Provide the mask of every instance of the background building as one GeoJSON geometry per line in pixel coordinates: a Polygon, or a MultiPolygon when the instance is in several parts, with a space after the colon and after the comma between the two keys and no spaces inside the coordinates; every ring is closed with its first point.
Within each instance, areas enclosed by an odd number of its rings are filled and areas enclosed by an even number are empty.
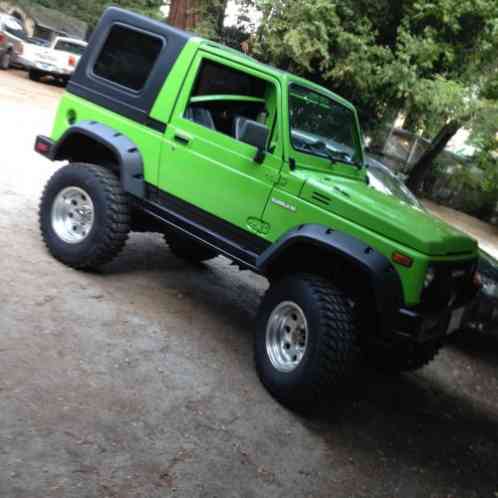
{"type": "Polygon", "coordinates": [[[46,8],[37,4],[25,1],[6,1],[0,0],[0,12],[9,14],[17,18],[24,26],[29,36],[51,41],[58,36],[65,36],[80,39],[86,39],[88,28],[86,23],[58,11],[46,8]]]}

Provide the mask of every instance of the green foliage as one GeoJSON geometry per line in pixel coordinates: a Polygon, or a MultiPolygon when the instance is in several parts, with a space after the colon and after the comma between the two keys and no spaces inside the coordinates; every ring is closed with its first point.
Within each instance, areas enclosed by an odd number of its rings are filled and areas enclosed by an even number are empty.
{"type": "Polygon", "coordinates": [[[473,159],[473,161],[483,173],[481,187],[483,191],[492,195],[498,200],[498,143],[497,139],[498,135],[498,103],[495,101],[491,101],[486,112],[481,114],[480,118],[474,125],[471,136],[471,143],[475,146],[477,151],[473,159]]]}
{"type": "Polygon", "coordinates": [[[374,25],[368,18],[357,19],[354,10],[347,6],[347,2],[333,3],[327,0],[306,0],[302,2],[280,0],[276,2],[264,0],[258,2],[264,12],[255,53],[261,59],[325,85],[355,102],[364,118],[377,118],[386,111],[386,100],[371,97],[391,92],[390,99],[395,97],[395,89],[386,86],[389,76],[382,72],[382,68],[387,69],[395,62],[392,52],[389,48],[376,43],[375,39],[376,35],[374,25]]]}
{"type": "MultiPolygon", "coordinates": [[[[457,168],[447,183],[451,189],[461,191],[470,210],[498,198],[498,161],[496,135],[498,128],[498,14],[497,0],[255,0],[263,14],[263,22],[259,30],[255,54],[260,59],[319,83],[352,101],[358,108],[363,125],[371,134],[375,144],[376,130],[383,129],[382,123],[391,123],[400,111],[407,116],[405,128],[432,141],[449,123],[454,131],[461,125],[474,130],[472,139],[478,151],[472,163],[475,167],[472,172],[466,167],[457,168]]],[[[436,168],[430,177],[445,176],[436,168]]],[[[422,169],[432,166],[428,159],[422,169]]]]}
{"type": "Polygon", "coordinates": [[[227,0],[202,0],[199,2],[200,20],[194,31],[201,36],[224,44],[240,51],[242,42],[248,40],[250,36],[250,31],[253,27],[247,14],[249,8],[252,4],[252,0],[245,0],[239,1],[237,6],[239,10],[240,14],[234,26],[225,26],[224,23],[227,4],[227,0]]]}
{"type": "Polygon", "coordinates": [[[198,0],[197,2],[198,22],[195,27],[195,33],[203,37],[218,41],[220,37],[220,32],[223,25],[224,14],[227,2],[226,0],[198,0]]]}
{"type": "Polygon", "coordinates": [[[250,35],[243,27],[239,26],[224,26],[221,32],[217,37],[217,41],[237,50],[241,50],[241,44],[249,39],[250,35]]]}
{"type": "Polygon", "coordinates": [[[106,8],[112,5],[118,6],[138,12],[152,17],[159,18],[160,14],[159,8],[165,3],[161,0],[94,0],[90,1],[84,0],[38,0],[38,3],[45,7],[57,10],[82,20],[88,23],[90,30],[94,28],[103,12],[106,8]]]}
{"type": "Polygon", "coordinates": [[[495,0],[421,0],[411,1],[385,0],[343,0],[339,1],[319,0],[256,0],[257,4],[264,13],[255,54],[262,59],[318,82],[352,100],[358,107],[364,123],[370,126],[379,122],[389,109],[407,110],[420,116],[419,121],[439,126],[449,119],[468,120],[475,116],[483,106],[479,101],[480,89],[495,68],[498,39],[498,11],[495,0]]]}

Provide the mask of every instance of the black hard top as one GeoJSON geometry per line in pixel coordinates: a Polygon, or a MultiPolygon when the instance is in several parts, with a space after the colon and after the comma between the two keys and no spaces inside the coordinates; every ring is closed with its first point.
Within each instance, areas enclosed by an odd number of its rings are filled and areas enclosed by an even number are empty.
{"type": "Polygon", "coordinates": [[[67,87],[67,91],[143,124],[147,124],[150,111],[165,80],[182,49],[193,34],[174,28],[169,25],[117,7],[110,7],[105,11],[92,35],[87,48],[78,65],[76,70],[67,87]],[[123,25],[139,31],[149,33],[164,40],[165,42],[157,61],[145,86],[140,92],[135,92],[93,75],[93,68],[96,61],[111,29],[115,25],[123,25]]]}

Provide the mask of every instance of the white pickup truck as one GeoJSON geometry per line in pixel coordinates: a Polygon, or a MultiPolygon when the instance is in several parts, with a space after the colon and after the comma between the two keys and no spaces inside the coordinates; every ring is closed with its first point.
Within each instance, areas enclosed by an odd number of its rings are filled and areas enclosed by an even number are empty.
{"type": "Polygon", "coordinates": [[[70,78],[87,46],[87,43],[81,40],[62,37],[57,37],[49,46],[31,46],[29,74],[30,79],[37,81],[46,76],[51,76],[66,82],[70,78]]]}

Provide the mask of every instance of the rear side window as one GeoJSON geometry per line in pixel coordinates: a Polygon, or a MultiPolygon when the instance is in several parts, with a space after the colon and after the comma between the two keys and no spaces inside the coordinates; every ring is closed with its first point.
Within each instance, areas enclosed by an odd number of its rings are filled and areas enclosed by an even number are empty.
{"type": "Polygon", "coordinates": [[[54,50],[56,50],[68,52],[79,56],[83,55],[83,54],[85,50],[85,46],[65,41],[58,41],[54,48],[54,50]]]}
{"type": "Polygon", "coordinates": [[[93,71],[95,75],[102,78],[135,91],[139,91],[143,89],[149,77],[163,46],[163,40],[159,38],[119,25],[114,25],[111,30],[95,63],[93,71]]]}

